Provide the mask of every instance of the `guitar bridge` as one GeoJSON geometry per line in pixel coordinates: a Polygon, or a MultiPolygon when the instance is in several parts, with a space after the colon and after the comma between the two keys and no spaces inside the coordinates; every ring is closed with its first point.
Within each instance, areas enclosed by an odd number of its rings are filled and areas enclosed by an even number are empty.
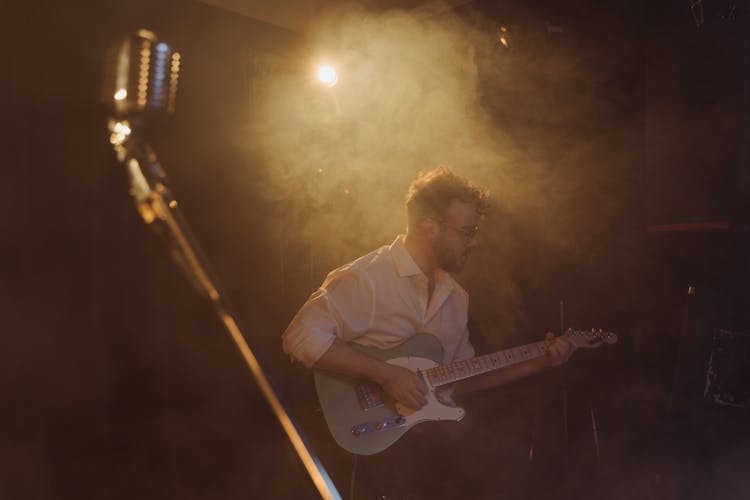
{"type": "Polygon", "coordinates": [[[372,383],[362,382],[356,385],[355,390],[361,410],[366,411],[384,406],[384,403],[380,387],[372,383]]]}

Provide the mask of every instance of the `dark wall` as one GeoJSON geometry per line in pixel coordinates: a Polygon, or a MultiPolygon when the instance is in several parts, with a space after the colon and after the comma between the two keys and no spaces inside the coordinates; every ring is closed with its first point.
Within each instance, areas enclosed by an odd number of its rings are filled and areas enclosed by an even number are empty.
{"type": "MultiPolygon", "coordinates": [[[[645,157],[642,188],[644,222],[647,226],[683,223],[722,222],[728,227],[723,230],[700,230],[688,225],[681,230],[652,232],[647,239],[649,274],[652,278],[653,310],[666,307],[681,313],[689,305],[687,290],[692,285],[699,289],[698,302],[721,295],[720,308],[724,320],[706,327],[700,335],[710,339],[717,327],[746,331],[748,327],[746,279],[748,275],[747,254],[748,247],[747,210],[750,199],[750,169],[747,140],[750,104],[747,27],[748,23],[747,7],[740,5],[731,19],[722,2],[707,3],[702,24],[698,25],[688,9],[653,11],[647,19],[648,35],[645,53],[645,109],[644,132],[645,157]]],[[[681,332],[672,328],[669,337],[676,341],[681,332]]]]}

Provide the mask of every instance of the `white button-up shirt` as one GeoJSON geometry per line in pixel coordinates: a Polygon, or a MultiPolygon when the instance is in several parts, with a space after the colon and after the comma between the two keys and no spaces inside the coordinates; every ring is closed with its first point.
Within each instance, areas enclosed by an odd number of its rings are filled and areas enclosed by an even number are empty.
{"type": "Polygon", "coordinates": [[[384,246],[330,273],[323,284],[305,303],[282,336],[284,351],[295,359],[310,367],[327,351],[337,337],[345,341],[385,349],[395,347],[417,333],[430,333],[439,339],[443,347],[445,363],[474,357],[474,350],[469,341],[468,323],[468,294],[446,271],[438,270],[435,277],[435,288],[428,304],[428,279],[414,261],[404,244],[404,236],[400,235],[390,246],[384,246]]]}

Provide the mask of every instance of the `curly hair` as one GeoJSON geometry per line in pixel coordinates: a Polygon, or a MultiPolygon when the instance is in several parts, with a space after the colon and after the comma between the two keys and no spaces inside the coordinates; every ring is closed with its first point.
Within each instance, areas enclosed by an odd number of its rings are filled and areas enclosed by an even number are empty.
{"type": "Polygon", "coordinates": [[[475,204],[479,216],[484,215],[489,207],[489,194],[488,190],[475,184],[469,180],[454,173],[448,167],[442,166],[432,170],[420,172],[409,188],[406,197],[406,205],[407,219],[409,227],[415,227],[425,219],[429,218],[442,219],[445,211],[453,199],[458,199],[465,202],[475,204]]]}

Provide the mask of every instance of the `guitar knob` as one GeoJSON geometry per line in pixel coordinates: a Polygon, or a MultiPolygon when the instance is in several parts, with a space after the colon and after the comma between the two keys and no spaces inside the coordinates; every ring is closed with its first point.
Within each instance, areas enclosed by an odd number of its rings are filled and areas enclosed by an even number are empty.
{"type": "Polygon", "coordinates": [[[351,431],[354,436],[358,436],[360,435],[362,430],[360,425],[356,425],[352,427],[352,431],[351,431]]]}
{"type": "Polygon", "coordinates": [[[384,422],[382,421],[377,421],[375,425],[376,430],[382,430],[384,426],[384,422]]]}

